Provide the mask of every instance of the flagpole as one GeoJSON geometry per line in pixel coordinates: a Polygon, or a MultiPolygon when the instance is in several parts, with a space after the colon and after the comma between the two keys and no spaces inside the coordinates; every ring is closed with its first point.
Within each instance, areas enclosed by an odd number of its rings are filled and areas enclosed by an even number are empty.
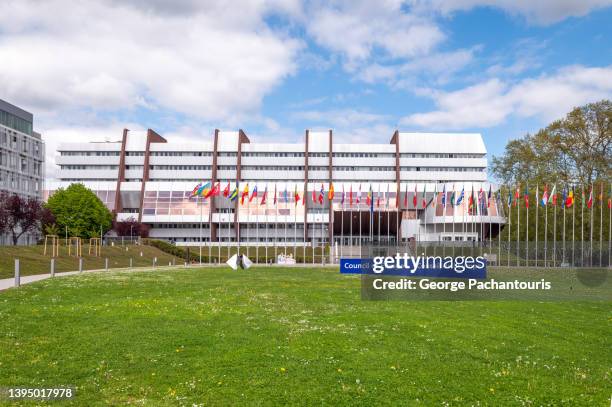
{"type": "Polygon", "coordinates": [[[266,198],[265,203],[265,211],[264,215],[265,227],[265,254],[266,264],[269,264],[268,255],[269,232],[268,229],[269,229],[268,208],[268,196],[267,198],[268,183],[266,183],[265,190],[265,194],[266,198]]]}
{"type": "MultiPolygon", "coordinates": [[[[520,267],[520,193],[518,197],[515,195],[517,210],[517,246],[516,250],[517,254],[517,267],[520,267]]],[[[518,193],[520,190],[520,183],[517,190],[518,193]]]]}
{"type": "MultiPolygon", "coordinates": [[[[497,196],[495,200],[496,204],[496,212],[499,216],[501,213],[500,208],[503,208],[503,198],[501,194],[501,186],[498,185],[497,196]]],[[[498,257],[497,262],[496,262],[498,266],[501,266],[501,239],[502,235],[501,230],[501,224],[498,223],[498,257]]]]}
{"type": "Polygon", "coordinates": [[[259,212],[260,208],[259,207],[260,203],[259,198],[257,195],[255,204],[256,228],[256,240],[255,244],[256,250],[256,264],[258,264],[259,258],[259,253],[258,255],[260,241],[259,240],[259,212]]]}
{"type": "Polygon", "coordinates": [[[557,196],[556,187],[555,189],[555,193],[553,197],[553,267],[556,267],[556,240],[557,234],[556,236],[557,216],[557,196]]]}
{"type": "Polygon", "coordinates": [[[443,253],[443,258],[445,255],[445,243],[446,223],[446,204],[447,200],[446,189],[446,185],[444,182],[443,191],[443,200],[442,204],[443,210],[443,232],[441,241],[443,253]]]}
{"type": "Polygon", "coordinates": [[[603,183],[600,183],[600,193],[599,197],[600,209],[600,239],[599,250],[600,248],[599,257],[599,266],[602,267],[602,251],[603,245],[602,247],[603,231],[603,183]]]}
{"type": "MultiPolygon", "coordinates": [[[[544,248],[544,266],[546,269],[547,265],[547,213],[548,203],[549,197],[547,196],[545,204],[545,221],[544,248]]],[[[545,194],[547,193],[545,189],[545,194]]]]}
{"type": "Polygon", "coordinates": [[[584,210],[585,202],[584,204],[585,196],[584,185],[582,185],[581,196],[581,266],[584,267],[584,210]]]}
{"type": "Polygon", "coordinates": [[[572,267],[576,267],[576,211],[576,197],[574,194],[574,185],[572,185],[572,267]]]}
{"type": "Polygon", "coordinates": [[[357,207],[359,214],[359,238],[360,254],[362,251],[362,225],[361,196],[361,185],[360,183],[359,192],[359,201],[357,207]]]}
{"type": "Polygon", "coordinates": [[[590,257],[589,266],[592,266],[593,262],[593,258],[592,260],[593,254],[593,206],[594,202],[593,197],[593,182],[591,185],[591,190],[589,200],[590,198],[591,203],[591,207],[589,208],[590,212],[589,214],[590,218],[590,248],[589,253],[590,251],[590,257]]]}
{"type": "Polygon", "coordinates": [[[199,261],[200,267],[202,264],[202,238],[203,218],[203,209],[200,195],[198,194],[197,202],[200,207],[200,223],[199,238],[200,242],[199,247],[199,261]]]}
{"type": "Polygon", "coordinates": [[[539,220],[538,211],[540,203],[539,202],[539,186],[537,183],[536,188],[535,202],[536,208],[536,212],[535,217],[536,215],[535,245],[535,267],[538,267],[538,226],[539,220]]]}
{"type": "Polygon", "coordinates": [[[512,204],[510,200],[510,196],[512,195],[512,191],[508,190],[509,197],[508,206],[509,210],[508,223],[508,235],[507,262],[507,266],[510,267],[510,248],[511,228],[511,210],[512,204]]]}
{"type": "Polygon", "coordinates": [[[387,245],[390,246],[390,225],[389,218],[390,220],[389,209],[389,197],[390,199],[389,193],[390,195],[389,188],[389,184],[388,186],[386,198],[386,202],[385,200],[386,206],[387,228],[387,245]]]}
{"type": "Polygon", "coordinates": [[[527,200],[525,201],[526,215],[526,228],[525,226],[526,232],[526,266],[529,267],[529,202],[529,185],[527,182],[526,187],[525,195],[527,200]]]}
{"type": "Polygon", "coordinates": [[[299,194],[297,194],[297,184],[296,186],[295,184],[294,189],[296,192],[296,194],[294,194],[295,205],[294,206],[294,238],[293,247],[294,259],[297,264],[297,249],[298,251],[297,244],[297,210],[299,203],[299,194]]]}
{"type": "Polygon", "coordinates": [[[352,212],[352,182],[351,184],[350,190],[349,207],[349,213],[350,219],[349,230],[350,240],[349,238],[350,244],[351,252],[351,256],[352,258],[353,241],[353,235],[352,230],[353,232],[352,212]]]}
{"type": "MultiPolygon", "coordinates": [[[[209,203],[208,217],[209,233],[209,237],[207,245],[208,245],[208,263],[212,263],[212,232],[211,228],[212,224],[212,205],[211,203],[213,198],[214,197],[210,196],[209,203]]],[[[214,185],[212,185],[213,190],[214,189],[214,185]]]]}
{"type": "Polygon", "coordinates": [[[273,202],[275,210],[274,223],[274,231],[275,229],[274,238],[274,262],[278,262],[278,207],[277,184],[275,181],[274,188],[274,198],[273,202]]]}
{"type": "Polygon", "coordinates": [[[489,223],[489,233],[488,237],[489,243],[489,251],[493,251],[492,240],[492,218],[490,208],[490,201],[493,195],[492,188],[491,184],[489,182],[489,188],[490,194],[487,195],[487,212],[489,223]]]}
{"type": "Polygon", "coordinates": [[[612,248],[612,184],[610,185],[609,186],[608,205],[609,211],[609,226],[608,235],[609,239],[608,244],[609,242],[608,249],[608,267],[612,266],[611,260],[612,248]]]}
{"type": "Polygon", "coordinates": [[[341,210],[341,235],[340,254],[340,258],[344,257],[343,256],[343,247],[344,243],[343,236],[344,214],[344,209],[345,189],[344,184],[343,182],[342,189],[341,210]]]}
{"type": "Polygon", "coordinates": [[[451,195],[452,219],[452,234],[451,241],[452,251],[452,255],[454,258],[455,250],[455,199],[456,201],[455,195],[455,191],[454,189],[455,187],[453,182],[453,190],[451,195]]]}
{"type": "MultiPolygon", "coordinates": [[[[221,242],[222,240],[218,233],[217,237],[218,243],[219,264],[220,262],[221,264],[221,242]]],[[[221,213],[219,213],[219,232],[223,231],[222,230],[222,224],[221,213]]],[[[219,182],[220,184],[220,181],[219,182]]],[[[220,189],[220,186],[219,187],[220,189]]]]}
{"type": "MultiPolygon", "coordinates": [[[[562,203],[563,207],[563,227],[562,236],[563,244],[562,261],[562,265],[565,264],[566,260],[566,249],[565,245],[566,219],[566,204],[565,202],[567,198],[566,194],[564,192],[564,198],[562,203]]],[[[564,190],[565,192],[565,188],[564,186],[564,190]]]]}

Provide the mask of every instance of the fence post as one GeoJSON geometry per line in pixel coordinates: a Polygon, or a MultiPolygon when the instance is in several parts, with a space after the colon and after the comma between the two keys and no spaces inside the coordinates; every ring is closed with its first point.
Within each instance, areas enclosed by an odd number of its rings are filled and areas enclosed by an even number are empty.
{"type": "Polygon", "coordinates": [[[83,271],[83,259],[81,256],[79,259],[79,273],[82,273],[83,271]]]}
{"type": "Polygon", "coordinates": [[[129,268],[132,268],[133,266],[133,260],[130,256],[129,263],[129,268]]]}
{"type": "Polygon", "coordinates": [[[105,258],[105,271],[108,272],[108,258],[105,258]]]}
{"type": "Polygon", "coordinates": [[[20,287],[20,262],[18,258],[16,258],[15,261],[14,265],[15,277],[15,287],[20,287]]]}
{"type": "Polygon", "coordinates": [[[53,258],[51,259],[50,268],[50,273],[51,277],[54,277],[55,275],[55,258],[53,258]]]}

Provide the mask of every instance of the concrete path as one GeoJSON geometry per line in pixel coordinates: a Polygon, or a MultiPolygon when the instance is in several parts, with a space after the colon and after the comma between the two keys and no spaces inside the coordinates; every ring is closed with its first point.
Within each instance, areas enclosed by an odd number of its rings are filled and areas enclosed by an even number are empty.
{"type": "MultiPolygon", "coordinates": [[[[211,267],[222,267],[226,264],[192,264],[187,266],[183,265],[169,266],[158,266],[154,268],[148,266],[144,267],[122,268],[109,269],[108,271],[151,271],[177,269],[211,267]]],[[[300,264],[289,265],[267,264],[253,264],[256,266],[287,267],[294,267],[298,268],[309,267],[338,267],[338,264],[323,264],[298,263],[300,264]]],[[[23,285],[51,278],[51,274],[44,274],[25,276],[21,276],[20,280],[20,284],[23,285]]],[[[13,276],[12,278],[0,279],[0,291],[15,287],[15,279],[13,276]]],[[[62,277],[80,274],[78,271],[70,271],[68,272],[56,272],[54,277],[62,277]]],[[[103,269],[97,269],[95,270],[84,270],[83,273],[104,272],[108,272],[103,269]]]]}

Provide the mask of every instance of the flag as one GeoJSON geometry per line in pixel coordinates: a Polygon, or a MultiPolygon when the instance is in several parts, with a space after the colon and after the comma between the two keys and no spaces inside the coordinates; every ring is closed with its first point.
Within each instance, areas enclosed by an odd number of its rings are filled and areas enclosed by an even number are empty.
{"type": "Polygon", "coordinates": [[[456,195],[455,192],[454,187],[455,187],[453,183],[452,191],[451,195],[450,200],[451,207],[455,206],[456,195]]]}
{"type": "Polygon", "coordinates": [[[277,186],[275,182],[274,191],[273,204],[276,205],[277,205],[277,186]]]}
{"type": "Polygon", "coordinates": [[[517,205],[519,201],[520,193],[520,183],[516,188],[514,198],[514,206],[518,206],[517,205]]]}
{"type": "Polygon", "coordinates": [[[330,185],[328,193],[328,199],[330,202],[333,201],[334,197],[335,194],[334,189],[333,183],[330,183],[330,185]]]}
{"type": "Polygon", "coordinates": [[[424,183],[422,194],[422,207],[425,208],[426,206],[426,196],[425,198],[426,191],[426,186],[424,183]]]}
{"type": "Polygon", "coordinates": [[[608,204],[608,209],[612,209],[612,187],[609,191],[608,204]]]}
{"type": "Polygon", "coordinates": [[[316,203],[317,199],[316,198],[316,193],[313,187],[312,194],[312,202],[315,203],[316,203]]]}
{"type": "Polygon", "coordinates": [[[359,192],[357,196],[356,197],[356,204],[359,205],[362,197],[362,193],[361,184],[359,186],[359,192]]]}
{"type": "Polygon", "coordinates": [[[256,184],[252,191],[251,195],[249,199],[249,203],[255,198],[257,197],[257,186],[256,184]]]}
{"type": "Polygon", "coordinates": [[[404,204],[403,202],[404,208],[406,208],[408,207],[408,188],[406,185],[406,188],[404,196],[404,204]]]}
{"type": "Polygon", "coordinates": [[[562,206],[566,206],[567,208],[567,201],[568,193],[566,188],[564,185],[562,199],[561,204],[562,206]]]}
{"type": "MultiPolygon", "coordinates": [[[[487,199],[487,207],[491,207],[490,206],[492,195],[492,189],[491,185],[489,185],[489,189],[487,199]]],[[[536,199],[537,201],[537,198],[536,199]]]]}
{"type": "Polygon", "coordinates": [[[456,206],[459,206],[461,203],[464,197],[464,188],[463,186],[460,194],[456,201],[456,206]]]}
{"type": "Polygon", "coordinates": [[[603,183],[600,183],[600,193],[598,197],[599,201],[600,201],[600,205],[604,204],[603,203],[603,183]]]}
{"type": "Polygon", "coordinates": [[[413,205],[415,208],[416,210],[417,204],[417,186],[415,183],[415,187],[413,199],[413,205]]]}
{"type": "Polygon", "coordinates": [[[238,198],[239,190],[238,185],[237,183],[235,187],[229,196],[230,201],[234,201],[238,198]]]}
{"type": "Polygon", "coordinates": [[[434,184],[434,193],[432,201],[432,207],[436,208],[437,198],[438,200],[437,184],[434,184]]]}
{"type": "Polygon", "coordinates": [[[288,193],[287,185],[285,183],[284,198],[284,202],[287,203],[289,202],[288,193]]]}
{"type": "Polygon", "coordinates": [[[267,188],[267,184],[266,184],[262,198],[260,204],[262,205],[266,204],[267,194],[268,190],[267,188]]]}
{"type": "Polygon", "coordinates": [[[396,204],[396,208],[399,208],[400,196],[400,194],[399,185],[396,193],[396,198],[395,202],[396,204]]]}
{"type": "Polygon", "coordinates": [[[551,194],[552,202],[553,206],[556,206],[557,204],[556,183],[554,186],[553,184],[553,190],[552,188],[551,194]]]}
{"type": "Polygon", "coordinates": [[[229,181],[225,188],[223,192],[223,196],[226,198],[228,198],[230,193],[230,184],[229,181]]]}
{"type": "Polygon", "coordinates": [[[583,186],[581,190],[581,207],[584,208],[585,206],[585,202],[586,202],[584,186],[583,186]]]}
{"type": "Polygon", "coordinates": [[[549,198],[547,185],[545,185],[544,190],[542,197],[541,202],[540,201],[542,207],[545,207],[548,203],[549,198]]]}
{"type": "Polygon", "coordinates": [[[374,206],[373,193],[371,184],[370,183],[370,188],[368,194],[370,209],[370,213],[373,214],[374,210],[374,206]]]}
{"type": "Polygon", "coordinates": [[[472,190],[470,195],[468,199],[468,209],[472,209],[474,205],[474,192],[473,187],[472,185],[472,190]]]}
{"type": "Polygon", "coordinates": [[[217,182],[208,193],[206,197],[207,198],[211,197],[218,196],[220,192],[220,182],[217,182]]]}
{"type": "Polygon", "coordinates": [[[442,204],[445,209],[446,207],[446,193],[445,186],[444,184],[442,195],[442,204]]]}
{"type": "Polygon", "coordinates": [[[389,208],[390,198],[390,188],[388,183],[388,185],[387,192],[385,198],[385,205],[387,209],[389,208]]]}
{"type": "Polygon", "coordinates": [[[353,203],[353,198],[352,183],[350,187],[349,200],[349,206],[352,207],[353,203]]]}
{"type": "Polygon", "coordinates": [[[247,183],[241,195],[241,204],[244,204],[244,200],[246,196],[247,198],[249,194],[249,188],[248,183],[247,183]]]}
{"type": "Polygon", "coordinates": [[[199,190],[202,185],[201,181],[200,183],[198,183],[192,191],[190,195],[190,197],[193,197],[197,195],[199,190]]]}
{"type": "Polygon", "coordinates": [[[512,206],[512,195],[509,190],[507,204],[509,208],[512,206]]]}
{"type": "Polygon", "coordinates": [[[380,186],[379,186],[377,194],[377,198],[376,202],[377,202],[376,204],[379,209],[380,207],[380,186]]]}
{"type": "Polygon", "coordinates": [[[590,210],[592,208],[593,204],[593,189],[592,185],[590,190],[589,197],[589,198],[587,202],[587,206],[590,210]]]}
{"type": "Polygon", "coordinates": [[[206,184],[201,185],[197,192],[198,195],[203,197],[207,197],[210,191],[211,187],[211,182],[207,182],[206,184]]]}
{"type": "Polygon", "coordinates": [[[343,183],[342,188],[341,205],[344,206],[345,198],[345,188],[343,183]]]}
{"type": "Polygon", "coordinates": [[[370,187],[367,193],[366,199],[366,203],[369,207],[373,203],[372,194],[372,188],[370,183],[370,187]]]}
{"type": "Polygon", "coordinates": [[[529,209],[529,194],[528,185],[525,186],[524,194],[524,198],[525,208],[529,209]]]}
{"type": "Polygon", "coordinates": [[[300,197],[297,189],[297,185],[296,183],[294,191],[294,196],[295,204],[296,206],[299,202],[300,201],[300,197]]]}
{"type": "Polygon", "coordinates": [[[319,204],[323,205],[324,193],[324,187],[322,183],[321,186],[318,199],[319,200],[319,204]]]}

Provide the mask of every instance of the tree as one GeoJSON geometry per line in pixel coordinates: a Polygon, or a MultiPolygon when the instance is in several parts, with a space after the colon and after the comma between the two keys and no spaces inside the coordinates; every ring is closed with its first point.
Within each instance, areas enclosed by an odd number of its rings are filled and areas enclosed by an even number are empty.
{"type": "Polygon", "coordinates": [[[148,225],[138,222],[135,218],[131,217],[123,221],[115,221],[113,227],[113,228],[118,236],[136,236],[145,238],[148,237],[149,229],[148,225]]]}
{"type": "Polygon", "coordinates": [[[41,202],[33,198],[24,198],[15,194],[9,195],[4,193],[0,197],[0,230],[10,233],[14,245],[17,245],[20,237],[26,233],[42,229],[41,228],[44,211],[41,202]]]}
{"type": "Polygon", "coordinates": [[[512,185],[519,183],[542,184],[548,183],[590,185],[598,180],[606,182],[612,179],[612,102],[606,100],[575,108],[563,119],[558,120],[533,135],[528,134],[522,138],[510,141],[502,155],[498,157],[493,157],[491,169],[493,174],[503,182],[512,185]]]}
{"type": "Polygon", "coordinates": [[[74,183],[65,189],[61,188],[56,191],[48,200],[46,206],[55,218],[55,222],[61,231],[68,229],[71,236],[76,236],[86,238],[99,237],[100,233],[105,234],[112,226],[112,214],[98,197],[90,190],[83,185],[74,183]]]}

